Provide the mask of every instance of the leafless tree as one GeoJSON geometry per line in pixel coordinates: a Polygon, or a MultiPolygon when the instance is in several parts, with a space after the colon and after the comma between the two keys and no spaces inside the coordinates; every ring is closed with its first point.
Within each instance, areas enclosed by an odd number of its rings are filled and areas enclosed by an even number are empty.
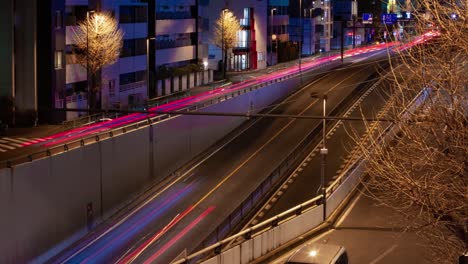
{"type": "Polygon", "coordinates": [[[222,11],[220,16],[216,22],[215,26],[214,39],[214,43],[222,49],[223,71],[223,75],[224,79],[227,65],[227,51],[235,47],[237,43],[237,35],[241,29],[240,24],[238,20],[233,13],[225,9],[222,11]]]}
{"type": "Polygon", "coordinates": [[[77,47],[76,58],[78,63],[87,69],[90,77],[89,84],[90,82],[89,101],[90,108],[100,108],[96,99],[96,96],[100,91],[101,82],[99,73],[103,66],[115,63],[119,57],[123,43],[122,44],[123,35],[122,30],[118,27],[118,23],[114,17],[109,13],[103,12],[90,14],[87,19],[79,23],[74,35],[75,43],[77,47]]]}
{"type": "MultiPolygon", "coordinates": [[[[401,51],[397,56],[398,63],[391,62],[389,79],[390,85],[387,118],[395,120],[394,127],[397,132],[393,141],[384,143],[381,139],[389,123],[368,123],[368,132],[366,140],[359,141],[360,150],[367,160],[369,177],[365,183],[366,188],[379,203],[393,208],[405,217],[404,225],[421,236],[431,247],[433,263],[456,263],[458,256],[467,250],[468,211],[468,68],[466,63],[468,55],[468,31],[466,1],[446,1],[418,0],[414,9],[418,10],[415,27],[416,35],[423,35],[430,31],[441,35],[425,43],[401,51]]],[[[407,35],[408,40],[414,37],[407,35]]]]}

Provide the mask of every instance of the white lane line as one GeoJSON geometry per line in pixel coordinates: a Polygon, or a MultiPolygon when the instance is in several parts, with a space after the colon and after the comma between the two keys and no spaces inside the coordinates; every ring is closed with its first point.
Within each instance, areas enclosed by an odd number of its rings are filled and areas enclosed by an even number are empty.
{"type": "Polygon", "coordinates": [[[0,147],[7,148],[11,150],[15,149],[16,148],[8,145],[2,144],[0,144],[0,147]]]}
{"type": "Polygon", "coordinates": [[[15,139],[7,137],[2,138],[11,142],[22,143],[24,142],[16,139],[15,139]]]}
{"type": "Polygon", "coordinates": [[[1,148],[0,147],[0,152],[6,152],[8,150],[5,150],[1,148]]]}
{"type": "Polygon", "coordinates": [[[375,259],[371,262],[368,264],[375,264],[382,260],[385,257],[395,249],[395,248],[399,245],[395,244],[381,254],[375,259]]]}
{"type": "Polygon", "coordinates": [[[346,209],[346,210],[342,215],[338,221],[336,223],[335,227],[339,227],[349,214],[355,206],[361,197],[363,193],[361,191],[359,194],[354,200],[346,209]]]}
{"type": "MultiPolygon", "coordinates": [[[[226,146],[232,142],[242,134],[264,118],[260,118],[250,124],[249,125],[216,149],[196,164],[194,165],[184,173],[166,186],[162,189],[158,191],[142,203],[127,214],[121,219],[97,237],[81,248],[77,251],[72,254],[60,263],[65,263],[79,254],[100,239],[118,227],[128,219],[139,211],[161,194],[183,179],[185,177],[190,174],[203,163],[217,153],[226,146]]],[[[297,90],[289,96],[294,96],[298,94],[304,90],[310,85],[317,82],[325,77],[324,76],[297,90]]],[[[266,113],[270,113],[277,109],[279,106],[278,104],[266,113]]]]}
{"type": "Polygon", "coordinates": [[[19,137],[15,138],[24,142],[28,142],[32,140],[31,139],[19,137]]]}

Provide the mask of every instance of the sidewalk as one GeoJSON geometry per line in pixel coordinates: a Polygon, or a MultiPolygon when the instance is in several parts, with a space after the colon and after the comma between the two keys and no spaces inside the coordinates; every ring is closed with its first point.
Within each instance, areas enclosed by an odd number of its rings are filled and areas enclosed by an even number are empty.
{"type": "MultiPolygon", "coordinates": [[[[374,201],[364,194],[358,192],[336,222],[332,229],[312,238],[305,239],[301,245],[311,242],[314,243],[323,243],[339,245],[345,247],[347,251],[349,259],[349,263],[383,263],[393,264],[396,263],[420,264],[431,263],[430,258],[430,249],[424,247],[424,242],[419,239],[415,233],[407,232],[402,232],[403,227],[400,223],[404,219],[389,208],[376,205],[374,201]]],[[[275,259],[268,262],[274,264],[284,263],[290,255],[298,249],[298,247],[286,249],[275,259]]]]}
{"type": "MultiPolygon", "coordinates": [[[[255,78],[259,76],[267,74],[299,64],[297,59],[292,61],[280,63],[263,69],[252,70],[237,72],[226,72],[227,79],[215,81],[209,84],[195,87],[185,91],[175,94],[173,94],[151,100],[153,101],[147,107],[152,107],[158,105],[163,104],[189,96],[195,95],[215,89],[230,84],[244,81],[255,78]]],[[[61,125],[50,125],[39,125],[35,127],[10,127],[6,130],[5,134],[0,136],[9,137],[16,137],[35,138],[46,137],[46,136],[64,131],[74,127],[68,127],[61,125]]],[[[302,58],[302,62],[307,62],[320,57],[327,56],[331,53],[323,53],[318,55],[302,58]]]]}

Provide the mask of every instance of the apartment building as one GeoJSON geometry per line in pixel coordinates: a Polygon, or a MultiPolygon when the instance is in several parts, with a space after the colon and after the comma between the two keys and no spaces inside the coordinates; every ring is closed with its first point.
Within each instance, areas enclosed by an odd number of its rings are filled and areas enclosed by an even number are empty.
{"type": "Polygon", "coordinates": [[[333,37],[333,20],[331,0],[315,0],[311,2],[311,10],[313,14],[313,23],[315,26],[315,34],[317,34],[316,38],[318,43],[317,46],[320,52],[326,52],[330,51],[331,45],[331,40],[333,37]]]}
{"type": "MultiPolygon", "coordinates": [[[[119,59],[115,64],[103,67],[101,74],[101,104],[102,108],[123,109],[137,105],[141,105],[149,98],[166,95],[172,91],[155,86],[159,67],[172,68],[180,67],[207,59],[207,49],[200,45],[199,41],[198,20],[198,5],[197,0],[175,0],[141,1],[128,0],[110,1],[100,1],[99,10],[110,12],[114,15],[124,33],[123,48],[119,59]],[[146,86],[149,80],[150,87],[146,86]]],[[[81,66],[75,63],[73,59],[73,29],[80,20],[85,19],[90,10],[94,10],[97,4],[86,0],[66,0],[66,10],[65,17],[67,30],[66,31],[66,98],[61,100],[66,101],[66,108],[81,107],[87,106],[87,83],[86,70],[81,66]]]]}
{"type": "Polygon", "coordinates": [[[268,24],[269,22],[268,31],[268,37],[269,41],[268,46],[268,50],[269,54],[267,59],[268,65],[273,65],[278,63],[278,48],[279,42],[285,42],[289,41],[289,37],[288,26],[290,22],[289,19],[289,0],[268,0],[268,24]]]}
{"type": "Polygon", "coordinates": [[[268,42],[267,29],[268,24],[267,19],[267,12],[268,4],[267,0],[239,0],[233,1],[227,0],[223,1],[217,0],[205,0],[200,2],[200,15],[203,22],[202,43],[208,46],[208,56],[209,68],[217,70],[222,60],[222,53],[221,48],[213,44],[214,32],[213,28],[223,9],[227,8],[238,18],[242,29],[238,34],[238,44],[230,51],[228,51],[228,71],[240,71],[257,69],[261,69],[267,67],[267,44],[268,42]]]}

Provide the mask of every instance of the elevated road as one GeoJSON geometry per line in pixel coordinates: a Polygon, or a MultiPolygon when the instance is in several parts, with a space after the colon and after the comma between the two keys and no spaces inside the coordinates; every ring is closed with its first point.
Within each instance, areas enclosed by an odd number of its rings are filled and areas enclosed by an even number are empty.
{"type": "MultiPolygon", "coordinates": [[[[5,160],[13,161],[19,157],[23,157],[20,162],[25,162],[29,159],[24,157],[36,153],[45,152],[47,149],[78,141],[84,138],[89,137],[144,120],[149,117],[145,114],[130,114],[107,121],[80,127],[59,133],[55,133],[45,136],[31,138],[13,139],[1,139],[9,144],[0,141],[0,159],[0,168],[5,166],[5,160]]],[[[205,101],[246,88],[247,87],[264,83],[293,74],[299,73],[299,69],[296,65],[265,74],[254,73],[255,78],[248,79],[231,85],[193,95],[162,105],[150,108],[149,110],[160,111],[171,111],[180,110],[205,101]]],[[[398,43],[390,43],[386,45],[384,44],[351,50],[345,53],[345,58],[351,58],[362,54],[371,53],[380,50],[384,50],[397,44],[398,43]]],[[[323,64],[335,61],[340,59],[339,55],[318,58],[310,61],[305,61],[302,65],[301,70],[306,71],[323,64]]]]}
{"type": "MultiPolygon", "coordinates": [[[[203,160],[189,168],[174,181],[155,191],[153,195],[129,212],[107,224],[106,229],[100,229],[83,239],[54,258],[49,262],[56,263],[110,263],[120,261],[124,263],[132,262],[139,263],[168,263],[181,253],[192,251],[258,186],[297,143],[319,124],[318,120],[263,119],[251,120],[238,131],[238,135],[212,151],[203,160]]],[[[366,61],[368,54],[347,59],[348,66],[340,70],[324,74],[279,104],[272,107],[268,112],[278,114],[319,115],[322,110],[320,100],[311,98],[310,93],[328,93],[328,106],[330,110],[347,97],[358,87],[369,86],[372,81],[372,77],[378,66],[371,62],[381,60],[386,57],[386,52],[374,53],[371,61],[366,61]],[[359,63],[349,64],[358,59],[359,63]]]]}

